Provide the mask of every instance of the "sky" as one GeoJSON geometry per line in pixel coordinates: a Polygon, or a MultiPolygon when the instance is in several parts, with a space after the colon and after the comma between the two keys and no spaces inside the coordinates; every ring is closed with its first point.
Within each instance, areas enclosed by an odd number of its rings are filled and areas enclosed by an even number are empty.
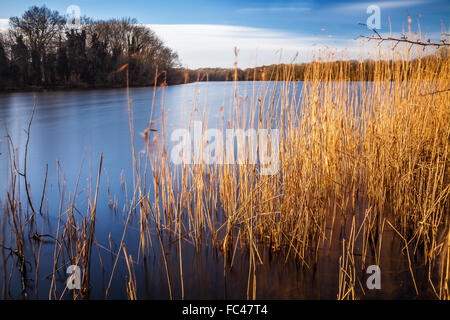
{"type": "Polygon", "coordinates": [[[74,5],[80,7],[81,15],[99,19],[129,17],[136,18],[139,23],[147,25],[171,48],[178,52],[182,65],[189,68],[210,67],[232,67],[235,61],[234,47],[239,48],[238,66],[242,68],[291,61],[306,62],[325,52],[332,52],[340,57],[358,58],[368,45],[354,39],[361,35],[370,35],[371,31],[359,23],[366,23],[373,12],[366,13],[369,5],[377,5],[380,9],[380,27],[377,31],[382,34],[398,34],[408,29],[408,14],[412,20],[412,31],[425,37],[439,40],[441,32],[449,34],[450,24],[450,0],[423,0],[361,1],[348,0],[342,1],[284,1],[208,0],[190,1],[172,0],[168,1],[138,0],[119,1],[113,0],[13,0],[0,0],[0,29],[7,29],[9,17],[22,15],[25,10],[34,5],[47,7],[65,14],[69,6],[74,5]]]}

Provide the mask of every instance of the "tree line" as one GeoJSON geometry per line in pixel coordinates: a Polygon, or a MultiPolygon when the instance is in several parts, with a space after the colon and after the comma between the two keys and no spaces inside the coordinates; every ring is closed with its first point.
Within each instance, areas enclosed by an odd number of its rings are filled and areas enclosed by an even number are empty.
{"type": "Polygon", "coordinates": [[[184,70],[186,82],[197,81],[304,81],[310,79],[314,79],[326,81],[338,81],[342,80],[355,81],[377,81],[380,74],[380,69],[387,68],[393,69],[397,68],[407,75],[411,73],[414,68],[418,68],[429,60],[438,59],[449,59],[450,55],[450,49],[442,47],[438,49],[432,54],[426,55],[420,58],[412,58],[407,65],[403,60],[366,60],[362,61],[352,60],[344,60],[324,62],[316,61],[298,64],[275,64],[244,69],[234,68],[202,68],[194,70],[184,70]]]}
{"type": "Polygon", "coordinates": [[[104,87],[125,86],[127,82],[127,72],[121,72],[121,68],[128,68],[128,81],[131,86],[138,86],[166,84],[175,83],[184,76],[177,71],[179,64],[178,55],[164,44],[151,29],[137,24],[136,19],[126,18],[105,20],[94,20],[83,16],[80,26],[68,25],[66,17],[45,7],[32,6],[21,17],[10,17],[10,27],[6,32],[0,33],[0,89],[17,89],[39,87],[104,87]]]}

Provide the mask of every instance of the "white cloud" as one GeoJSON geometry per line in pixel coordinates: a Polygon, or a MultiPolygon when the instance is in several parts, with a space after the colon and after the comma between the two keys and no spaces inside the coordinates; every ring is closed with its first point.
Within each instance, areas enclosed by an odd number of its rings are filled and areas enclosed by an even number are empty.
{"type": "Polygon", "coordinates": [[[244,14],[248,13],[252,14],[253,13],[276,13],[297,12],[303,12],[312,10],[308,7],[286,6],[288,7],[266,7],[246,8],[239,9],[235,12],[244,14]]]}
{"type": "Polygon", "coordinates": [[[394,0],[392,1],[376,1],[368,2],[350,3],[346,3],[336,6],[335,9],[342,12],[354,12],[358,11],[365,12],[367,8],[371,5],[376,5],[383,9],[407,8],[420,5],[429,4],[435,0],[394,0]]]}
{"type": "Polygon", "coordinates": [[[280,53],[282,62],[290,62],[298,54],[300,55],[296,62],[309,61],[317,50],[326,46],[333,48],[348,48],[352,45],[351,40],[343,39],[329,39],[325,33],[320,36],[307,36],[300,34],[270,29],[222,25],[173,25],[152,24],[148,26],[171,48],[177,51],[183,64],[189,68],[208,67],[232,67],[234,62],[234,47],[239,48],[238,65],[243,68],[259,65],[266,65],[280,62],[280,53]]]}
{"type": "Polygon", "coordinates": [[[8,29],[9,27],[9,19],[0,19],[0,31],[3,31],[8,29]]]}

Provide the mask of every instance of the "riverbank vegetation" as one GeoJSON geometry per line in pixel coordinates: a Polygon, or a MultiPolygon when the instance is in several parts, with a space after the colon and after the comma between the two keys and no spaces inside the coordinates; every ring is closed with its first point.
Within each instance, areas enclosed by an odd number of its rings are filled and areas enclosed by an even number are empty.
{"type": "Polygon", "coordinates": [[[78,87],[82,88],[103,87],[122,87],[126,85],[125,73],[116,72],[124,65],[128,65],[130,85],[137,86],[168,84],[177,81],[173,70],[178,66],[178,56],[159,39],[155,33],[145,26],[138,25],[136,20],[130,18],[114,19],[103,21],[84,17],[78,27],[74,25],[66,25],[66,17],[45,7],[32,7],[20,17],[11,17],[9,30],[0,35],[0,89],[21,89],[78,87]]]}
{"type": "MultiPolygon", "coordinates": [[[[290,70],[289,78],[293,81],[303,81],[307,80],[308,72],[311,68],[317,68],[321,71],[317,73],[321,80],[325,80],[376,81],[378,76],[376,68],[398,68],[403,69],[407,67],[401,60],[388,59],[383,61],[369,60],[358,61],[356,60],[345,60],[329,61],[327,60],[304,63],[280,64],[275,64],[244,69],[234,68],[201,68],[193,70],[183,69],[177,69],[186,73],[186,78],[189,82],[198,81],[273,81],[274,79],[285,80],[287,76],[283,70],[290,70]],[[331,72],[326,72],[326,70],[331,70],[331,72]]],[[[440,48],[437,52],[426,57],[416,58],[411,58],[408,68],[413,67],[428,60],[433,61],[437,55],[443,58],[448,57],[449,52],[448,48],[440,48]]]]}
{"type": "MultiPolygon", "coordinates": [[[[278,85],[259,92],[241,92],[237,81],[231,110],[232,118],[220,130],[232,128],[276,128],[280,130],[279,173],[269,176],[261,175],[261,167],[253,164],[248,153],[245,163],[240,165],[207,164],[189,165],[173,168],[169,163],[164,144],[158,143],[151,163],[156,200],[149,194],[139,193],[141,216],[145,221],[150,214],[159,217],[155,222],[181,238],[185,234],[198,248],[208,239],[234,262],[237,248],[247,248],[249,265],[247,298],[257,298],[257,269],[262,262],[260,252],[265,246],[294,258],[305,268],[320,268],[320,262],[334,250],[340,250],[338,299],[355,299],[365,297],[364,270],[370,263],[383,267],[394,256],[404,256],[403,263],[398,260],[392,265],[408,271],[414,295],[421,296],[427,292],[436,298],[449,299],[450,259],[450,148],[450,104],[449,85],[450,58],[441,51],[426,51],[421,47],[400,46],[381,52],[379,58],[370,63],[373,82],[353,82],[365,79],[368,64],[348,62],[312,63],[305,66],[303,72],[304,83],[300,88],[292,84],[298,75],[295,64],[279,66],[265,79],[278,81],[278,85]]],[[[238,138],[238,150],[247,142],[238,138]]],[[[137,190],[147,190],[147,185],[138,185],[137,190]]],[[[202,147],[209,151],[208,142],[204,140],[202,147]]],[[[139,183],[145,181],[136,170],[139,183]]],[[[207,129],[208,125],[205,121],[202,128],[207,129]]],[[[155,146],[148,144],[149,151],[155,146]]]]}

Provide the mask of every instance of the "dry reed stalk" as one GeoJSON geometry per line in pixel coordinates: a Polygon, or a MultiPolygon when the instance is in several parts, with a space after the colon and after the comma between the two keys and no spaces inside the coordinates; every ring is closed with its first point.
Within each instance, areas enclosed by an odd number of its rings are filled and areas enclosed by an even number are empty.
{"type": "MultiPolygon", "coordinates": [[[[157,140],[161,157],[152,161],[153,179],[157,217],[154,222],[168,229],[178,230],[178,240],[181,236],[181,224],[196,246],[210,238],[213,245],[219,244],[226,262],[230,251],[237,248],[237,243],[246,244],[250,251],[250,275],[256,266],[256,243],[268,243],[273,250],[287,249],[287,256],[292,252],[307,265],[307,257],[312,250],[317,260],[319,249],[327,239],[332,242],[335,223],[339,217],[343,224],[352,216],[360,216],[369,208],[368,215],[361,227],[363,244],[362,267],[370,244],[376,263],[380,263],[385,216],[392,215],[398,228],[399,239],[416,244],[413,252],[407,252],[408,260],[420,249],[428,256],[426,262],[431,270],[439,245],[438,236],[445,223],[444,213],[449,204],[449,186],[448,145],[450,130],[449,96],[444,90],[448,82],[449,60],[447,56],[425,56],[418,50],[418,59],[412,60],[410,51],[405,54],[399,46],[394,52],[385,53],[381,51],[379,59],[374,62],[373,82],[351,83],[350,76],[352,65],[347,61],[328,63],[313,63],[305,72],[305,80],[298,94],[293,65],[280,66],[272,77],[277,84],[257,92],[253,84],[250,100],[246,98],[248,92],[241,93],[236,80],[233,85],[232,98],[228,107],[229,120],[222,129],[233,128],[278,128],[280,132],[280,171],[271,177],[259,176],[257,167],[246,162],[238,165],[208,165],[203,162],[190,166],[183,165],[180,171],[169,165],[164,145],[164,132],[157,140]]],[[[365,64],[356,64],[357,77],[365,79],[365,64]]],[[[343,267],[349,267],[350,243],[345,247],[346,257],[343,267]]],[[[201,123],[204,130],[208,127],[206,113],[201,123]]],[[[247,294],[252,291],[249,277],[247,294]]],[[[165,132],[165,119],[163,115],[162,124],[165,132]]]]}

